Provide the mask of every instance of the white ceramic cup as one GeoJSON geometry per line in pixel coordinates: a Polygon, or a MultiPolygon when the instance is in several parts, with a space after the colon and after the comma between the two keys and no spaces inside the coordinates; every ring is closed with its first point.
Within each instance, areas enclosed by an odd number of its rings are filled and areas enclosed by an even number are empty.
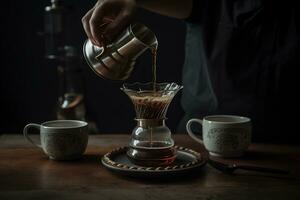
{"type": "Polygon", "coordinates": [[[214,156],[223,157],[238,157],[242,156],[247,149],[251,142],[251,122],[250,118],[240,116],[228,115],[211,115],[203,118],[203,120],[199,119],[191,119],[187,122],[186,127],[187,131],[191,138],[200,143],[206,148],[210,155],[214,156]],[[191,126],[193,122],[199,123],[202,127],[202,140],[194,134],[191,129],[191,126]]]}
{"type": "Polygon", "coordinates": [[[44,153],[48,155],[50,159],[57,160],[72,160],[80,158],[82,156],[86,149],[88,141],[88,123],[83,121],[71,120],[56,120],[54,121],[48,121],[41,124],[42,125],[32,123],[25,126],[23,132],[24,136],[29,142],[38,147],[43,149],[44,153]],[[31,128],[35,128],[40,130],[40,144],[36,144],[28,135],[28,130],[31,128]]]}

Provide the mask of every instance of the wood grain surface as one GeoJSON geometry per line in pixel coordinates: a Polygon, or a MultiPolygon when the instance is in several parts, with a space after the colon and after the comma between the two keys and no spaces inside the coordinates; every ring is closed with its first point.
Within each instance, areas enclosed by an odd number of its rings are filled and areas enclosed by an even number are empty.
{"type": "MultiPolygon", "coordinates": [[[[197,199],[273,199],[300,199],[300,147],[286,145],[252,144],[245,156],[239,159],[218,159],[225,163],[238,163],[280,168],[290,170],[290,175],[277,175],[239,170],[233,175],[223,173],[207,165],[195,173],[188,176],[165,179],[141,179],[119,176],[108,171],[100,162],[101,156],[113,149],[128,144],[130,136],[125,134],[113,135],[93,135],[89,137],[88,147],[82,159],[75,161],[57,161],[49,160],[43,152],[26,141],[22,135],[16,135],[2,134],[0,138],[0,199],[41,199],[45,200],[50,199],[150,199],[180,200],[197,199]]],[[[193,141],[186,135],[174,134],[174,138],[177,145],[188,147],[205,154],[203,147],[193,141]]],[[[34,140],[39,141],[38,136],[34,135],[34,140]]]]}

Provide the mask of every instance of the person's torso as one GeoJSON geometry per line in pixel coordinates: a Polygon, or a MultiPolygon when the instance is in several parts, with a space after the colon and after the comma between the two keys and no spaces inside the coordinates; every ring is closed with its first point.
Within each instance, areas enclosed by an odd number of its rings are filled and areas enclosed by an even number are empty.
{"type": "Polygon", "coordinates": [[[183,82],[187,88],[183,96],[183,106],[186,112],[202,112],[202,115],[211,114],[235,114],[249,116],[254,120],[255,129],[265,130],[266,125],[275,121],[291,108],[285,109],[287,105],[298,107],[294,93],[286,92],[297,88],[295,71],[299,63],[299,42],[300,44],[296,7],[288,2],[282,5],[260,0],[221,1],[206,1],[201,5],[206,9],[200,16],[199,23],[188,24],[186,54],[186,60],[183,75],[183,82]],[[203,94],[201,100],[197,101],[199,94],[203,94]],[[192,54],[199,52],[198,56],[192,54]],[[208,75],[209,79],[204,77],[208,75]],[[191,50],[197,48],[198,50],[191,50]]]}

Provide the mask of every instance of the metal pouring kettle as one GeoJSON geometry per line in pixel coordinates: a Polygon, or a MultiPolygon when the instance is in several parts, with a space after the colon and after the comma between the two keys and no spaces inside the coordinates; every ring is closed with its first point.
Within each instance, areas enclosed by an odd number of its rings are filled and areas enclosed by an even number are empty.
{"type": "Polygon", "coordinates": [[[128,26],[112,43],[105,45],[105,44],[101,47],[94,45],[88,38],[85,42],[83,46],[83,52],[85,59],[90,67],[96,74],[105,79],[116,80],[126,80],[130,75],[134,67],[137,58],[145,51],[150,48],[157,48],[158,43],[155,35],[149,28],[144,25],[139,23],[135,23],[128,26]]]}

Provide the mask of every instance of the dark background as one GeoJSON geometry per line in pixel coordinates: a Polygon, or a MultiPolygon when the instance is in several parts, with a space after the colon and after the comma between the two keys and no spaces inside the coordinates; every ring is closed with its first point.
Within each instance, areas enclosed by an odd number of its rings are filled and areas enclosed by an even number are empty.
{"type": "MultiPolygon", "coordinates": [[[[33,0],[27,1],[10,0],[1,3],[1,78],[0,82],[1,92],[1,103],[0,108],[1,118],[0,133],[20,133],[25,125],[32,122],[37,123],[54,119],[55,108],[57,101],[57,68],[44,58],[44,37],[39,34],[44,28],[44,7],[50,4],[50,1],[33,0]]],[[[82,58],[83,73],[85,102],[88,120],[96,122],[100,133],[130,133],[135,125],[133,107],[128,97],[119,90],[122,83],[104,80],[95,75],[89,68],[82,58]]],[[[159,40],[158,59],[158,82],[168,81],[181,83],[181,74],[184,55],[184,43],[185,27],[182,21],[157,15],[141,9],[137,15],[138,21],[143,23],[153,30],[159,40]]],[[[81,57],[82,45],[86,37],[81,24],[81,17],[93,6],[96,1],[71,0],[64,0],[65,5],[72,11],[72,23],[68,24],[68,30],[71,30],[66,43],[76,46],[81,57]]],[[[126,82],[140,81],[145,82],[151,80],[151,56],[149,51],[141,56],[138,60],[132,76],[126,82]]],[[[169,107],[167,125],[174,132],[183,113],[180,106],[180,92],[169,107]]]]}

